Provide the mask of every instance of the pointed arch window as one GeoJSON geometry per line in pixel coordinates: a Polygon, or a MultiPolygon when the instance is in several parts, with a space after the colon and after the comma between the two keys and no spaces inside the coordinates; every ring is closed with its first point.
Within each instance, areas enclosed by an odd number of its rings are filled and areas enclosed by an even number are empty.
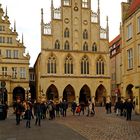
{"type": "Polygon", "coordinates": [[[88,45],[86,41],[83,46],[83,51],[88,51],[88,45]]]}
{"type": "Polygon", "coordinates": [[[88,8],[88,0],[82,0],[82,7],[84,8],[88,8]]]}
{"type": "Polygon", "coordinates": [[[64,32],[64,36],[65,38],[69,38],[69,29],[67,27],[64,32]]]}
{"type": "Polygon", "coordinates": [[[60,44],[59,40],[56,40],[55,45],[55,49],[60,49],[60,44]]]}
{"type": "Polygon", "coordinates": [[[64,0],[63,3],[65,6],[69,6],[70,4],[70,0],[64,0]]]}
{"type": "Polygon", "coordinates": [[[48,65],[47,63],[48,68],[49,69],[47,69],[49,74],[55,74],[56,72],[56,60],[55,56],[50,56],[48,59],[48,65]]]}
{"type": "Polygon", "coordinates": [[[73,60],[71,56],[69,55],[68,55],[65,60],[65,62],[64,66],[65,64],[64,69],[64,73],[67,74],[73,74],[73,60]]]}
{"type": "Polygon", "coordinates": [[[83,33],[83,39],[88,39],[88,31],[85,29],[83,33]]]}
{"type": "Polygon", "coordinates": [[[70,49],[69,44],[68,40],[67,42],[66,40],[64,47],[65,50],[69,50],[70,49]]]}
{"type": "Polygon", "coordinates": [[[89,61],[87,56],[84,56],[81,61],[81,74],[89,74],[89,61]]]}
{"type": "Polygon", "coordinates": [[[94,42],[92,46],[92,50],[93,52],[97,52],[97,46],[95,42],[94,42]]]}
{"type": "Polygon", "coordinates": [[[105,69],[104,66],[105,68],[105,63],[102,57],[101,57],[97,60],[96,65],[96,74],[99,75],[104,75],[105,71],[104,73],[105,69]]]}

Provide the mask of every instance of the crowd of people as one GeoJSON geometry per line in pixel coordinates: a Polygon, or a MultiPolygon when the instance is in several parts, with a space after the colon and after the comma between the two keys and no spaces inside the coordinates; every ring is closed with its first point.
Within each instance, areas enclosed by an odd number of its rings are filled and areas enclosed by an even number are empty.
{"type": "Polygon", "coordinates": [[[54,118],[57,117],[66,117],[67,115],[67,111],[68,107],[71,108],[71,111],[73,115],[77,115],[76,114],[80,116],[81,112],[84,116],[86,110],[87,114],[85,115],[89,116],[93,116],[95,113],[94,106],[95,106],[94,104],[90,99],[87,106],[82,102],[78,104],[74,101],[69,105],[66,100],[61,101],[59,102],[55,102],[52,100],[50,100],[47,102],[34,101],[34,103],[28,102],[30,101],[23,101],[22,103],[20,99],[17,99],[17,100],[13,105],[14,112],[16,117],[16,125],[19,125],[22,118],[23,119],[27,120],[26,123],[26,127],[28,128],[32,127],[31,126],[30,120],[35,118],[35,125],[41,126],[41,120],[47,118],[50,120],[56,119],[54,118]]]}
{"type": "MultiPolygon", "coordinates": [[[[83,103],[85,102],[80,102],[78,105],[75,100],[70,104],[65,100],[58,102],[59,101],[54,102],[53,100],[46,101],[48,102],[42,101],[35,101],[32,103],[28,101],[23,101],[23,102],[19,99],[17,99],[15,103],[13,105],[14,113],[16,117],[16,125],[19,125],[21,120],[24,119],[26,120],[26,125],[25,123],[26,128],[30,128],[31,126],[31,119],[32,119],[36,120],[34,122],[35,125],[41,126],[41,120],[46,118],[50,120],[56,119],[54,118],[57,117],[66,117],[67,115],[67,109],[70,108],[72,115],[76,115],[80,116],[81,114],[83,115],[90,116],[94,116],[95,114],[95,105],[94,101],[90,100],[89,99],[88,104],[83,103]]],[[[132,110],[133,108],[134,110],[134,105],[131,99],[123,100],[124,99],[120,99],[115,103],[114,108],[114,112],[116,113],[117,117],[118,115],[127,117],[126,118],[126,120],[131,120],[132,110]]],[[[105,105],[106,113],[109,114],[112,112],[111,107],[112,107],[111,102],[110,100],[107,100],[105,105]]],[[[7,108],[8,110],[8,105],[7,108]]]]}

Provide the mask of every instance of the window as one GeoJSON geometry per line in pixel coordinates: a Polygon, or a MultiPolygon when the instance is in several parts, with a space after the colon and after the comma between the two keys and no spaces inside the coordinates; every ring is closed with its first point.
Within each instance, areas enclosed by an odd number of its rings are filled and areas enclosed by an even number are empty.
{"type": "Polygon", "coordinates": [[[127,49],[128,61],[128,69],[132,69],[133,67],[133,52],[132,48],[128,50],[127,49]]]}
{"type": "Polygon", "coordinates": [[[2,67],[2,74],[3,76],[7,76],[7,67],[2,67]]]}
{"type": "Polygon", "coordinates": [[[5,43],[5,37],[0,37],[0,43],[5,43]]]}
{"type": "Polygon", "coordinates": [[[65,50],[69,50],[69,43],[70,42],[66,41],[64,47],[65,50]]]}
{"type": "Polygon", "coordinates": [[[101,57],[97,60],[96,65],[96,74],[99,75],[104,75],[104,62],[102,58],[101,57]]]}
{"type": "Polygon", "coordinates": [[[51,74],[55,74],[56,72],[56,58],[54,56],[50,56],[48,59],[48,65],[47,63],[48,69],[48,73],[51,74]]]}
{"type": "Polygon", "coordinates": [[[17,78],[17,68],[16,67],[12,67],[12,78],[15,79],[17,78]]]}
{"type": "Polygon", "coordinates": [[[64,0],[64,4],[65,6],[69,6],[70,4],[70,0],[64,0]]]}
{"type": "Polygon", "coordinates": [[[0,26],[0,31],[5,31],[5,26],[0,26]]]}
{"type": "Polygon", "coordinates": [[[56,40],[55,45],[55,49],[60,49],[60,44],[58,40],[56,40]]]}
{"type": "Polygon", "coordinates": [[[92,47],[92,51],[95,52],[97,52],[97,46],[95,42],[94,42],[92,47]]]}
{"type": "Polygon", "coordinates": [[[88,51],[88,45],[86,41],[83,46],[83,50],[86,51],[88,51]]]}
{"type": "Polygon", "coordinates": [[[83,39],[88,39],[88,31],[85,29],[83,33],[83,39]]]}
{"type": "Polygon", "coordinates": [[[14,50],[13,53],[13,58],[18,58],[18,50],[14,50]]]}
{"type": "Polygon", "coordinates": [[[69,37],[69,29],[67,27],[64,32],[64,37],[67,38],[69,37]]]}
{"type": "Polygon", "coordinates": [[[138,18],[138,33],[140,33],[140,15],[138,18]]]}
{"type": "Polygon", "coordinates": [[[82,58],[81,65],[81,74],[89,74],[89,63],[88,58],[89,57],[85,56],[82,58]]]}
{"type": "Polygon", "coordinates": [[[140,44],[138,44],[138,64],[140,67],[140,44]]]}
{"type": "Polygon", "coordinates": [[[82,0],[82,7],[84,8],[88,8],[88,0],[82,0]]]}
{"type": "Polygon", "coordinates": [[[23,67],[21,67],[20,70],[20,78],[26,78],[26,69],[23,67]]]}
{"type": "Polygon", "coordinates": [[[7,37],[7,42],[8,44],[12,44],[12,37],[7,37]]]}
{"type": "Polygon", "coordinates": [[[6,50],[6,56],[7,58],[11,58],[11,50],[6,50]]]}
{"type": "Polygon", "coordinates": [[[65,63],[64,66],[65,64],[64,69],[65,74],[73,74],[73,62],[72,57],[68,55],[65,60],[65,63]]]}
{"type": "Polygon", "coordinates": [[[132,37],[132,24],[129,24],[127,27],[127,40],[131,39],[132,37]]]}

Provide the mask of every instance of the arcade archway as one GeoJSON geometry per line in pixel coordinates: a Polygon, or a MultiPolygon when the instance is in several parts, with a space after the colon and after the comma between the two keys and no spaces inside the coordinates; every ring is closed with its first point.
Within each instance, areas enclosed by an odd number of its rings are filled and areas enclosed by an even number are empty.
{"type": "Polygon", "coordinates": [[[126,89],[126,97],[129,98],[133,99],[133,93],[132,88],[135,87],[131,84],[129,84],[126,89]]]}
{"type": "Polygon", "coordinates": [[[14,87],[13,94],[13,101],[16,101],[18,97],[21,101],[23,101],[25,100],[25,92],[24,88],[20,87],[16,87],[15,89],[14,87]]]}
{"type": "Polygon", "coordinates": [[[63,100],[65,100],[69,103],[72,103],[75,99],[75,94],[74,89],[71,85],[67,85],[64,90],[63,93],[63,100]]]}
{"type": "Polygon", "coordinates": [[[52,86],[51,84],[47,90],[46,94],[47,100],[51,100],[58,101],[59,99],[58,91],[55,85],[52,84],[52,86]]]}
{"type": "Polygon", "coordinates": [[[81,88],[80,92],[79,103],[84,103],[86,106],[88,104],[88,100],[91,99],[91,95],[89,87],[86,85],[85,85],[81,88]]]}
{"type": "Polygon", "coordinates": [[[102,85],[99,85],[96,91],[95,96],[95,102],[96,106],[104,106],[106,101],[106,91],[105,87],[101,84],[102,85]]]}

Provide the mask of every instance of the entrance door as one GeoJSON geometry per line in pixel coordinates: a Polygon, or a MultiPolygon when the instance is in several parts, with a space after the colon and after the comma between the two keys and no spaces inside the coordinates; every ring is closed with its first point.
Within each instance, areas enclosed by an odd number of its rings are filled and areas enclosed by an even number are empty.
{"type": "Polygon", "coordinates": [[[67,85],[64,90],[63,93],[63,100],[65,100],[69,103],[72,103],[75,99],[75,93],[73,87],[71,85],[67,85]]]}
{"type": "Polygon", "coordinates": [[[88,104],[88,100],[91,99],[91,96],[89,87],[86,85],[85,85],[81,88],[80,92],[79,103],[84,103],[86,106],[88,104]]]}
{"type": "Polygon", "coordinates": [[[58,91],[55,85],[52,84],[52,86],[51,84],[47,90],[47,93],[46,94],[47,100],[51,100],[58,101],[59,100],[58,97],[59,99],[58,95],[58,91]]]}
{"type": "Polygon", "coordinates": [[[100,87],[99,85],[96,91],[95,98],[95,102],[96,106],[104,106],[106,101],[106,89],[105,88],[101,83],[100,87]]]}
{"type": "Polygon", "coordinates": [[[23,101],[25,100],[25,92],[24,88],[20,87],[16,87],[15,89],[14,87],[13,94],[13,101],[16,101],[18,97],[21,101],[23,101]]]}

